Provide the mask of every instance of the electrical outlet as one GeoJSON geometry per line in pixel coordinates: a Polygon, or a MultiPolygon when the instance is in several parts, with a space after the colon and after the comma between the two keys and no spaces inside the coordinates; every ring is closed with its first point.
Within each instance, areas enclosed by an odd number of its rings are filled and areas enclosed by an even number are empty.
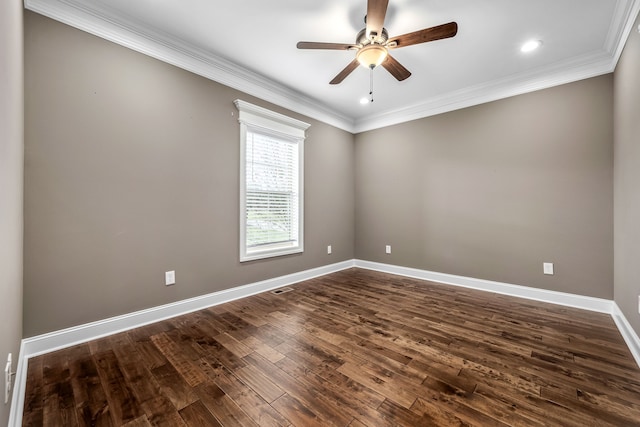
{"type": "Polygon", "coordinates": [[[638,297],[638,311],[640,315],[640,294],[638,297]]]}
{"type": "Polygon", "coordinates": [[[4,371],[5,385],[5,394],[4,403],[7,404],[8,402],[12,387],[12,378],[13,374],[12,367],[12,355],[13,354],[9,353],[4,371]]]}
{"type": "Polygon", "coordinates": [[[386,246],[385,250],[386,254],[391,254],[391,245],[386,245],[386,246]]]}
{"type": "Polygon", "coordinates": [[[175,275],[175,271],[169,271],[165,272],[165,285],[167,286],[175,284],[176,280],[175,275]]]}
{"type": "Polygon", "coordinates": [[[553,263],[545,263],[547,262],[543,263],[543,273],[546,275],[553,275],[554,273],[554,267],[553,263]]]}
{"type": "Polygon", "coordinates": [[[327,254],[332,254],[332,247],[333,246],[329,245],[327,247],[327,254]]]}

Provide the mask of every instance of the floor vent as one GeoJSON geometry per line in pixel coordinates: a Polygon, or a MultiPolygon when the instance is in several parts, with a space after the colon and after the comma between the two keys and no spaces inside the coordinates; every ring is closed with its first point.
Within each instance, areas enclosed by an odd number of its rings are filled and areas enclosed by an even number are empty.
{"type": "Polygon", "coordinates": [[[281,288],[271,291],[272,294],[276,294],[277,295],[293,291],[295,289],[288,287],[284,287],[286,288],[281,288]]]}

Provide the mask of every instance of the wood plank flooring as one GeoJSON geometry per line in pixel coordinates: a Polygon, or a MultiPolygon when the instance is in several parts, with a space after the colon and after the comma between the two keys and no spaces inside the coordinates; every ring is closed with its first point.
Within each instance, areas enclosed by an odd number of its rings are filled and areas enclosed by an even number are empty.
{"type": "Polygon", "coordinates": [[[265,293],[30,359],[22,425],[41,426],[418,426],[640,426],[640,371],[614,324],[607,315],[358,269],[351,269],[294,285],[294,291],[277,295],[265,293]]]}

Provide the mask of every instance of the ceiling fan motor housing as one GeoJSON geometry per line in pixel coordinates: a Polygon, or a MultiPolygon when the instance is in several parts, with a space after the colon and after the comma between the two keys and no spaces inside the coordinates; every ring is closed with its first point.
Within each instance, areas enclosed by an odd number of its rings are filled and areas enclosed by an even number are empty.
{"type": "MultiPolygon", "coordinates": [[[[363,28],[357,35],[356,40],[356,44],[364,46],[373,43],[367,36],[366,32],[366,28],[363,28]]],[[[378,44],[385,44],[389,38],[387,30],[384,27],[381,34],[375,37],[374,42],[378,44]]]]}

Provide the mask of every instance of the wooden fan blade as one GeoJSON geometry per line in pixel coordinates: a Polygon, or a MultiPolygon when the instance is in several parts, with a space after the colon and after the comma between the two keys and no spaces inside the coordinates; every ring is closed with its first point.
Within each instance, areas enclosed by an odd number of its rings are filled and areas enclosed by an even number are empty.
{"type": "Polygon", "coordinates": [[[406,79],[411,76],[411,72],[409,71],[394,58],[390,55],[387,55],[386,59],[380,64],[391,74],[399,81],[402,81],[406,79]]]}
{"type": "Polygon", "coordinates": [[[355,58],[352,62],[339,73],[334,78],[330,83],[332,85],[338,84],[340,83],[351,73],[359,66],[359,62],[355,58]]]}
{"type": "Polygon", "coordinates": [[[452,22],[445,24],[417,31],[392,38],[388,41],[387,46],[390,48],[398,48],[423,43],[451,37],[455,36],[457,33],[458,26],[456,22],[452,22]]]}
{"type": "Polygon", "coordinates": [[[312,42],[301,41],[297,43],[297,49],[317,49],[340,50],[348,50],[357,48],[357,46],[350,44],[334,43],[312,42]]]}
{"type": "Polygon", "coordinates": [[[366,20],[366,34],[368,38],[372,33],[376,36],[381,36],[388,4],[388,0],[368,0],[366,20]]]}

